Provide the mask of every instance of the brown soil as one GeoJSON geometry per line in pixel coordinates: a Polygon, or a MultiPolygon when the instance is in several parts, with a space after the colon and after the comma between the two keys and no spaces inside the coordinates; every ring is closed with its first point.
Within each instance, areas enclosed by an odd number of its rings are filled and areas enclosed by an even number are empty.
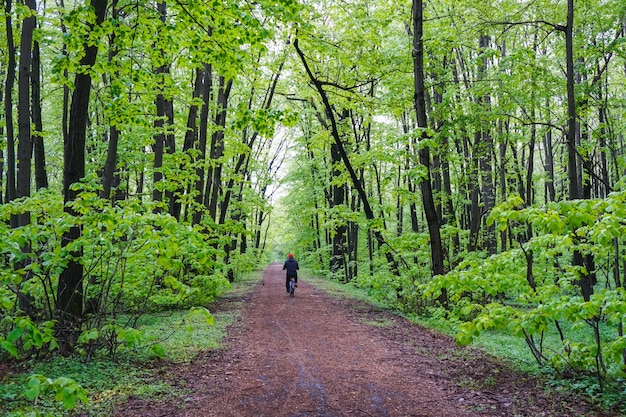
{"type": "MultiPolygon", "coordinates": [[[[164,365],[159,371],[164,379],[187,390],[189,396],[174,403],[132,398],[116,407],[113,416],[135,417],[177,416],[184,417],[280,417],[284,416],[351,417],[415,416],[428,417],[489,416],[557,416],[561,417],[612,416],[580,400],[563,394],[548,393],[533,379],[515,372],[505,365],[473,349],[456,347],[453,340],[415,325],[403,319],[359,301],[331,298],[301,279],[294,298],[290,298],[284,289],[284,275],[280,264],[272,264],[264,273],[264,279],[246,299],[240,322],[229,329],[228,346],[223,350],[204,353],[188,365],[164,365]]],[[[226,300],[212,309],[227,309],[230,303],[226,300]]]]}

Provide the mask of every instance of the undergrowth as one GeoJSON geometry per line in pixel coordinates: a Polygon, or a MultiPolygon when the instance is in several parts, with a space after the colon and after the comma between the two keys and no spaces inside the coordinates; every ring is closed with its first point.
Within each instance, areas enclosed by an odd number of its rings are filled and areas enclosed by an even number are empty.
{"type": "MultiPolygon", "coordinates": [[[[86,404],[78,404],[73,413],[96,417],[111,415],[114,404],[133,396],[158,401],[181,397],[184,393],[156,376],[159,363],[188,363],[202,351],[220,349],[228,327],[237,319],[240,309],[224,312],[212,312],[211,318],[188,311],[176,311],[146,315],[138,322],[138,328],[144,332],[144,338],[159,346],[159,349],[130,349],[122,352],[113,360],[102,358],[91,358],[87,363],[84,359],[56,357],[45,362],[29,361],[16,374],[0,376],[0,415],[11,417],[68,416],[69,412],[65,410],[62,398],[49,389],[40,391],[34,399],[25,394],[25,387],[32,387],[32,375],[40,375],[44,383],[58,384],[58,378],[73,380],[85,393],[86,404]]],[[[223,297],[235,297],[243,295],[253,289],[254,283],[260,280],[260,270],[238,279],[223,297]]]]}

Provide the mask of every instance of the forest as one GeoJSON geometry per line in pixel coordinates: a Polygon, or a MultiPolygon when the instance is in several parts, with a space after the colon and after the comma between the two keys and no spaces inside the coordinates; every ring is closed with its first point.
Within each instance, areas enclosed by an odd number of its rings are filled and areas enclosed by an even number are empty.
{"type": "MultiPolygon", "coordinates": [[[[435,320],[454,333],[458,345],[470,344],[483,334],[503,333],[522,340],[538,366],[594,381],[588,389],[595,395],[610,389],[626,396],[626,137],[626,3],[622,0],[44,0],[4,0],[0,25],[0,254],[0,361],[21,363],[53,357],[114,357],[124,350],[142,348],[159,356],[161,347],[144,338],[137,324],[146,313],[187,310],[212,321],[208,306],[244,274],[293,252],[312,273],[365,291],[373,298],[406,316],[435,320]]],[[[24,384],[24,396],[33,400],[48,383],[69,410],[84,395],[73,381],[37,377],[24,384]]]]}

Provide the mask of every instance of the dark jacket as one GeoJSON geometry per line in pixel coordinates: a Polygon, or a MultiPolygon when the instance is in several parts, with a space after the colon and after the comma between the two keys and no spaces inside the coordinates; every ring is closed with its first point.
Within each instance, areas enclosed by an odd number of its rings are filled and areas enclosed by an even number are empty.
{"type": "Polygon", "coordinates": [[[288,258],[284,264],[283,269],[287,271],[287,276],[290,277],[292,276],[295,277],[297,276],[297,270],[299,270],[299,266],[297,261],[295,259],[291,258],[289,260],[288,258]]]}

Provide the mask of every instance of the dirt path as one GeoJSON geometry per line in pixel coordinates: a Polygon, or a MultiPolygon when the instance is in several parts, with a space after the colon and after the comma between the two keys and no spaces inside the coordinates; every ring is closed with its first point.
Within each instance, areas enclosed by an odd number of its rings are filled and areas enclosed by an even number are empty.
{"type": "Polygon", "coordinates": [[[414,416],[427,417],[492,416],[557,416],[561,417],[606,416],[589,405],[561,396],[552,396],[537,388],[535,382],[514,374],[505,366],[485,357],[472,349],[457,349],[449,338],[433,334],[404,320],[357,301],[332,299],[302,280],[294,298],[290,298],[284,289],[284,276],[280,264],[272,264],[264,273],[263,284],[258,285],[244,309],[241,322],[229,330],[229,347],[223,351],[209,353],[199,357],[189,366],[162,369],[164,377],[193,389],[193,393],[181,404],[157,404],[135,399],[120,405],[114,416],[249,417],[349,416],[354,417],[414,416]]]}

